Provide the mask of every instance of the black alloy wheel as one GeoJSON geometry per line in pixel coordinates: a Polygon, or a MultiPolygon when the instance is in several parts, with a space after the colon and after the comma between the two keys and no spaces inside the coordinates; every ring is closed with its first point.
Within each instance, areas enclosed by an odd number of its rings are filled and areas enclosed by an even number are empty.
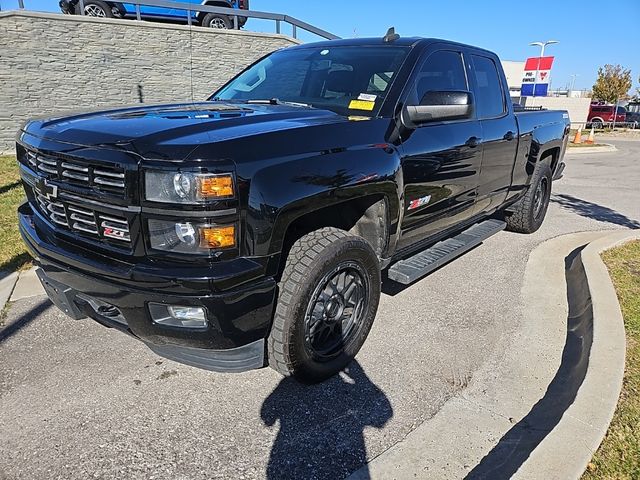
{"type": "Polygon", "coordinates": [[[304,383],[315,383],[323,381],[344,369],[353,359],[364,343],[374,321],[380,297],[381,276],[378,258],[369,243],[363,238],[336,228],[326,227],[307,234],[295,241],[289,251],[279,285],[278,301],[270,334],[267,341],[267,350],[269,366],[286,376],[292,376],[304,383]]]}
{"type": "Polygon", "coordinates": [[[357,337],[358,330],[363,326],[364,307],[368,301],[367,276],[359,264],[352,262],[345,262],[326,274],[320,281],[313,294],[307,310],[305,321],[305,345],[311,355],[319,361],[327,361],[339,355],[345,347],[357,337]]]}

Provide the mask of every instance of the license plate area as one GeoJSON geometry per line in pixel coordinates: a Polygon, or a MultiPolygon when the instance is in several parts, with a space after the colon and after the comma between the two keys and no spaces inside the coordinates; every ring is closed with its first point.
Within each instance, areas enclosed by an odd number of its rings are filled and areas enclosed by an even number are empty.
{"type": "Polygon", "coordinates": [[[38,269],[36,272],[46,293],[54,305],[71,318],[79,320],[87,317],[78,307],[75,302],[76,292],[69,287],[46,276],[46,275],[42,269],[38,269]]]}

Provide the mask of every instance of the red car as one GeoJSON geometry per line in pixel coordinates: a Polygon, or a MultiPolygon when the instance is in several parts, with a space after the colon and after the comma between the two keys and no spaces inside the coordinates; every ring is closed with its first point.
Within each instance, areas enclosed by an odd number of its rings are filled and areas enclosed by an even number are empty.
{"type": "Polygon", "coordinates": [[[613,122],[622,123],[626,122],[626,110],[622,107],[618,106],[614,121],[614,105],[610,105],[597,103],[591,103],[587,123],[596,128],[601,128],[604,124],[613,122]]]}

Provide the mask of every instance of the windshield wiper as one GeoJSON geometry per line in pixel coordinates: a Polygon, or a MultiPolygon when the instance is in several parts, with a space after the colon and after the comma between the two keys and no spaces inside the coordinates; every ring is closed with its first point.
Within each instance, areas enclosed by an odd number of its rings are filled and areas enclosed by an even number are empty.
{"type": "Polygon", "coordinates": [[[246,100],[246,104],[255,104],[278,105],[283,105],[300,107],[313,108],[312,105],[300,102],[296,102],[282,101],[276,98],[269,99],[254,99],[246,100]]]}

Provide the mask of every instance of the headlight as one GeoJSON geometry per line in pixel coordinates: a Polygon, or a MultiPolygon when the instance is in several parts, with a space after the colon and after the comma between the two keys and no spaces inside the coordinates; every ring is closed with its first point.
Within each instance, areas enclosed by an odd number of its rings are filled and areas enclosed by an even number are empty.
{"type": "Polygon", "coordinates": [[[235,226],[231,225],[225,226],[195,223],[191,222],[179,223],[169,221],[150,219],[148,222],[151,248],[175,253],[198,254],[208,253],[212,250],[216,250],[235,247],[236,243],[235,226]]]}
{"type": "Polygon", "coordinates": [[[152,201],[179,204],[199,204],[207,201],[231,198],[234,194],[233,177],[228,174],[218,175],[187,172],[146,171],[145,176],[145,199],[152,201]]]}

